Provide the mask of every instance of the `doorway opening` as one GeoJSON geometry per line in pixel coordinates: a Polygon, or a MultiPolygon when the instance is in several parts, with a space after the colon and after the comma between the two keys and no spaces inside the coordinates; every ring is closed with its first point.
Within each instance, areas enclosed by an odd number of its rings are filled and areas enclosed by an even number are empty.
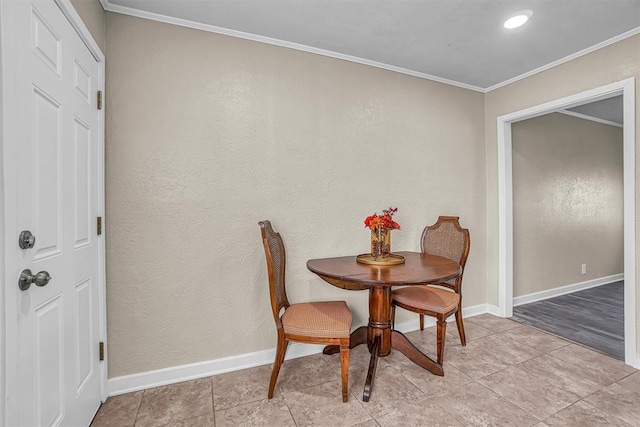
{"type": "Polygon", "coordinates": [[[514,320],[557,335],[624,361],[623,212],[623,180],[622,95],[567,110],[562,110],[512,124],[514,232],[514,320]]]}
{"type": "Polygon", "coordinates": [[[624,358],[626,363],[637,368],[640,367],[636,346],[636,294],[635,225],[635,113],[634,78],[625,80],[498,117],[498,126],[499,228],[499,314],[503,317],[512,317],[514,304],[513,291],[514,278],[513,261],[513,209],[512,124],[560,110],[572,108],[621,95],[623,100],[623,176],[624,282],[624,358]]]}

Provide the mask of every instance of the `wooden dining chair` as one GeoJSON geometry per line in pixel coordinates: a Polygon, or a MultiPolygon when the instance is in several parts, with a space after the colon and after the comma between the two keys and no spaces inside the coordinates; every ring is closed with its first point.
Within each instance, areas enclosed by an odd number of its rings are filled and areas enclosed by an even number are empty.
{"type": "Polygon", "coordinates": [[[395,320],[395,306],[420,314],[420,330],[424,330],[424,315],[436,317],[437,327],[437,362],[441,364],[443,359],[446,330],[446,319],[455,312],[457,325],[461,344],[465,347],[466,341],[462,313],[462,303],[461,288],[464,269],[470,248],[470,237],[468,229],[463,229],[459,223],[459,217],[451,216],[440,216],[435,224],[424,228],[421,239],[421,252],[445,257],[459,263],[462,269],[461,275],[448,281],[428,283],[423,286],[411,286],[394,290],[392,294],[392,319],[395,320]]]}
{"type": "Polygon", "coordinates": [[[343,402],[348,402],[348,382],[350,331],[352,322],[352,314],[345,301],[332,301],[289,304],[285,288],[285,272],[286,260],[284,244],[280,234],[274,231],[269,220],[259,222],[261,230],[267,265],[271,305],[278,335],[276,355],[268,391],[268,399],[272,398],[279,373],[289,341],[340,346],[342,387],[342,396],[343,402]]]}

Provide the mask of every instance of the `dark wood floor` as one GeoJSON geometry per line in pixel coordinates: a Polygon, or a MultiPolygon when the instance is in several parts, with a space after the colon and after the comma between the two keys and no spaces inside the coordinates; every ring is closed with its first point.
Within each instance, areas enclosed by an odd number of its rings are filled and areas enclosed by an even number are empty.
{"type": "Polygon", "coordinates": [[[541,301],[514,307],[514,313],[513,320],[541,329],[602,352],[618,359],[624,360],[624,281],[613,283],[541,301]]]}

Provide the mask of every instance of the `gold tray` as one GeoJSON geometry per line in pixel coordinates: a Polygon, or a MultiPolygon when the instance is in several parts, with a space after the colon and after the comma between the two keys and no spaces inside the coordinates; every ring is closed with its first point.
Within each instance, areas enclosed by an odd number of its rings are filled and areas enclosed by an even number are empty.
{"type": "Polygon", "coordinates": [[[374,265],[379,265],[383,266],[388,265],[394,265],[401,264],[405,262],[404,256],[396,254],[391,253],[387,259],[378,261],[374,259],[374,257],[369,253],[361,254],[356,257],[356,261],[360,263],[374,265]]]}

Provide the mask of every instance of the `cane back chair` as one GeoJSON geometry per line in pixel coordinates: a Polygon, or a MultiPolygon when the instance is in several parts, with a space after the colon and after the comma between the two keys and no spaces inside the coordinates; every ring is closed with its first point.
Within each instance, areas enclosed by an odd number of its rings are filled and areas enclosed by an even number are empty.
{"type": "Polygon", "coordinates": [[[424,229],[421,239],[421,252],[445,257],[459,263],[463,272],[457,277],[448,281],[428,283],[423,286],[413,286],[397,289],[392,292],[392,313],[394,317],[396,306],[418,313],[420,317],[420,329],[424,331],[424,315],[435,317],[437,322],[437,361],[441,364],[443,359],[446,328],[446,318],[455,313],[461,345],[466,346],[466,339],[462,314],[462,302],[461,289],[464,270],[470,247],[470,237],[468,229],[463,229],[459,223],[459,217],[451,216],[440,216],[435,224],[424,229]],[[441,287],[447,288],[451,290],[442,289],[441,287]],[[428,286],[437,285],[438,287],[428,286]]]}
{"type": "Polygon", "coordinates": [[[272,399],[278,375],[286,352],[289,341],[318,344],[339,345],[341,358],[342,396],[343,402],[348,402],[348,377],[350,332],[352,321],[352,314],[345,301],[332,301],[289,304],[285,288],[285,274],[286,260],[284,244],[280,234],[274,231],[269,220],[259,222],[261,230],[267,265],[271,305],[277,331],[277,349],[268,391],[268,398],[272,399]]]}

